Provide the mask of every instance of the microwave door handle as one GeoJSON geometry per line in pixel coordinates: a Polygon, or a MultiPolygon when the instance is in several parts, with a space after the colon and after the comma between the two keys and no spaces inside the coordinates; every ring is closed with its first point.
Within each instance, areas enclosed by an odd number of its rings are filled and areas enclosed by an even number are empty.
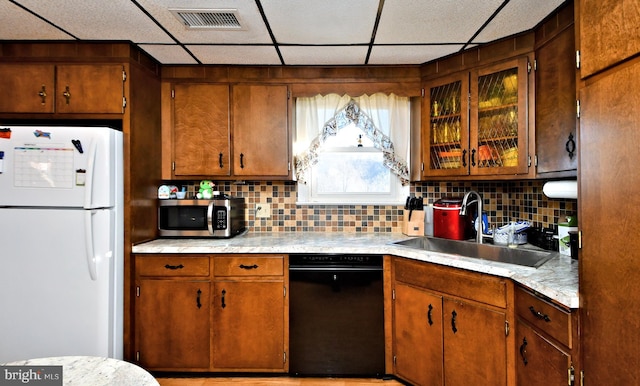
{"type": "Polygon", "coordinates": [[[214,230],[213,226],[214,222],[214,203],[213,201],[208,204],[207,213],[207,223],[209,234],[212,235],[214,234],[214,230]]]}

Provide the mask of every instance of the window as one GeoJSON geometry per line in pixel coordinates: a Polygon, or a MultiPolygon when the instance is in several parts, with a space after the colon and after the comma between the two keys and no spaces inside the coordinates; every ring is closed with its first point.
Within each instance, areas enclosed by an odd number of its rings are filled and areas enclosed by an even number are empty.
{"type": "Polygon", "coordinates": [[[299,98],[296,102],[297,132],[296,153],[296,173],[298,177],[298,203],[307,204],[368,204],[393,205],[402,204],[408,193],[408,171],[405,159],[397,153],[400,148],[408,157],[409,111],[409,102],[407,98],[393,97],[381,94],[356,98],[335,95],[310,98],[299,98]],[[358,102],[367,107],[366,111],[358,102]],[[392,137],[397,141],[406,143],[395,143],[392,137]]]}

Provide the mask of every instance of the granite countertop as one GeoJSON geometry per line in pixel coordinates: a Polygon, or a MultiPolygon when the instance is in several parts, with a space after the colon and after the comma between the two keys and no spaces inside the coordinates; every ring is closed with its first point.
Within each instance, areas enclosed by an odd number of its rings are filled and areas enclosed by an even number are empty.
{"type": "Polygon", "coordinates": [[[534,268],[430,251],[418,250],[391,244],[394,242],[409,239],[406,235],[398,233],[333,233],[301,232],[249,233],[229,239],[158,239],[133,246],[133,253],[192,253],[196,254],[247,253],[285,254],[306,253],[348,253],[387,254],[484,273],[511,279],[569,308],[579,308],[578,290],[578,262],[567,256],[556,253],[554,257],[538,268],[534,268]]]}
{"type": "MultiPolygon", "coordinates": [[[[14,371],[20,371],[23,367],[32,368],[37,372],[39,366],[62,366],[62,385],[123,386],[156,386],[160,385],[150,373],[138,366],[131,363],[115,359],[102,357],[82,356],[62,356],[58,357],[39,358],[6,363],[0,366],[5,368],[5,370],[10,372],[14,370],[5,366],[20,366],[14,371]]],[[[51,384],[46,382],[41,380],[42,383],[51,384]]],[[[33,382],[39,383],[37,379],[33,382]]]]}

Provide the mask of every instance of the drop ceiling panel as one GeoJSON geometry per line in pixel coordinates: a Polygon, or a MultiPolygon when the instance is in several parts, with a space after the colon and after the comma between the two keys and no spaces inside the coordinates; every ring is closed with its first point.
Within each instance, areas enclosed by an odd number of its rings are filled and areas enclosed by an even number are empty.
{"type": "Polygon", "coordinates": [[[375,44],[393,44],[404,43],[408,44],[427,43],[466,43],[495,11],[503,1],[499,0],[432,0],[428,1],[420,0],[386,0],[384,6],[375,40],[375,44]]]}
{"type": "Polygon", "coordinates": [[[197,61],[184,49],[180,46],[176,45],[139,45],[143,50],[160,62],[164,64],[197,64],[197,61]]]}
{"type": "Polygon", "coordinates": [[[379,0],[325,0],[321,1],[295,0],[261,0],[263,8],[277,42],[288,44],[366,44],[370,42],[375,22],[379,0]]]}
{"type": "Polygon", "coordinates": [[[291,65],[360,65],[364,65],[365,63],[368,46],[323,46],[319,47],[301,46],[285,46],[280,48],[283,58],[285,63],[291,65]]]}
{"type": "Polygon", "coordinates": [[[461,43],[456,45],[414,46],[416,45],[396,46],[373,46],[368,64],[389,64],[393,65],[412,64],[421,64],[459,51],[463,46],[461,43]]]}
{"type": "Polygon", "coordinates": [[[24,10],[18,6],[7,1],[2,1],[0,4],[0,13],[2,17],[0,24],[0,39],[13,40],[58,40],[73,39],[73,37],[58,29],[24,10]]]}
{"type": "Polygon", "coordinates": [[[499,39],[503,37],[526,31],[531,29],[563,3],[563,0],[548,0],[542,1],[520,0],[511,0],[501,11],[473,41],[483,43],[499,39]]]}
{"type": "Polygon", "coordinates": [[[219,0],[215,1],[207,0],[137,0],[149,14],[168,30],[171,35],[183,44],[252,44],[273,43],[254,0],[219,0]],[[171,13],[170,9],[206,10],[217,9],[236,10],[242,27],[241,31],[239,30],[190,29],[183,24],[171,13]]]}
{"type": "Polygon", "coordinates": [[[17,0],[17,2],[82,40],[129,40],[140,43],[170,43],[174,41],[165,33],[130,0],[87,1],[82,0],[49,1],[35,0],[17,0]]]}
{"type": "Polygon", "coordinates": [[[274,47],[270,46],[218,46],[196,45],[186,46],[203,64],[233,64],[256,65],[280,65],[281,63],[274,47]]]}

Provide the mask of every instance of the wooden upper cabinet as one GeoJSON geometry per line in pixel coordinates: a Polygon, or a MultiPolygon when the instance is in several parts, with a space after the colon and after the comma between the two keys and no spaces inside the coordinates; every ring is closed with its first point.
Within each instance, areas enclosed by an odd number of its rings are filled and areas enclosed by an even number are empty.
{"type": "Polygon", "coordinates": [[[640,39],[638,39],[638,25],[640,25],[640,3],[636,0],[580,0],[576,3],[578,8],[580,34],[579,38],[581,57],[581,69],[580,74],[584,78],[633,56],[640,51],[640,39]]]}
{"type": "Polygon", "coordinates": [[[471,71],[470,94],[470,174],[477,175],[524,174],[528,172],[529,159],[528,148],[528,138],[529,74],[530,62],[528,57],[522,57],[508,61],[471,71]]]}
{"type": "Polygon", "coordinates": [[[549,173],[573,171],[574,176],[577,169],[577,159],[576,100],[575,35],[573,26],[565,29],[554,38],[543,45],[536,52],[536,109],[535,113],[536,167],[536,174],[545,176],[549,173]]]}
{"type": "Polygon", "coordinates": [[[0,64],[0,87],[3,91],[0,97],[0,112],[15,113],[54,113],[54,93],[55,68],[53,65],[39,64],[0,64]]]}
{"type": "Polygon", "coordinates": [[[119,64],[74,64],[70,65],[56,65],[56,93],[55,100],[57,113],[89,113],[122,114],[125,108],[124,93],[124,84],[126,77],[123,66],[119,64]]]}
{"type": "Polygon", "coordinates": [[[173,113],[173,144],[174,176],[229,176],[231,172],[230,155],[229,89],[229,85],[201,84],[176,84],[174,88],[173,113]]]}
{"type": "Polygon", "coordinates": [[[289,110],[288,87],[284,85],[233,85],[232,90],[233,122],[233,147],[234,151],[233,170],[234,175],[243,177],[252,176],[286,178],[291,175],[291,143],[289,131],[289,110]]]}

